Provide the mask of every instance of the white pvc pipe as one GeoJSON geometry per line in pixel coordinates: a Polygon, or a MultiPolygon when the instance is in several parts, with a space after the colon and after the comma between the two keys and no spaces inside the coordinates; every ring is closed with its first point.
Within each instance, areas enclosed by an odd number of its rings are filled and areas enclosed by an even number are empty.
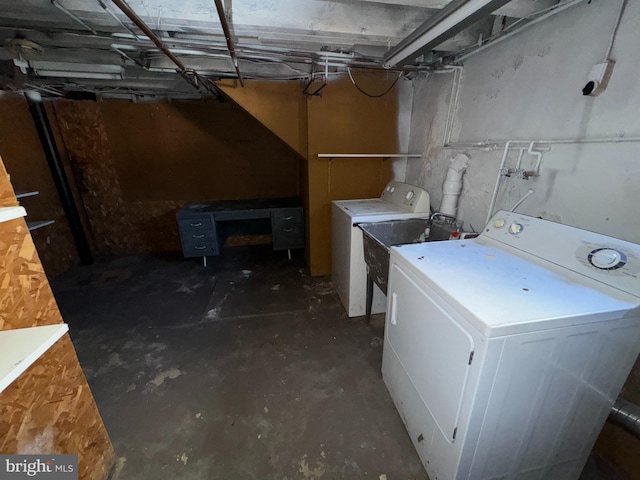
{"type": "Polygon", "coordinates": [[[463,187],[462,179],[463,175],[468,165],[468,156],[461,154],[451,161],[451,165],[448,170],[443,186],[443,195],[439,211],[439,213],[450,216],[455,218],[457,213],[458,199],[463,187]]]}
{"type": "Polygon", "coordinates": [[[542,157],[542,153],[538,151],[533,151],[533,147],[535,143],[536,142],[531,142],[527,151],[530,155],[538,157],[535,166],[534,171],[537,175],[539,173],[542,157]]]}
{"type": "Polygon", "coordinates": [[[453,71],[454,75],[453,77],[451,93],[445,128],[444,146],[449,145],[453,128],[453,119],[457,107],[460,89],[462,81],[463,70],[463,66],[450,66],[448,71],[453,71]]]}
{"type": "Polygon", "coordinates": [[[518,160],[516,165],[516,169],[520,169],[521,167],[523,157],[525,150],[523,149],[519,149],[519,155],[518,160]]]}
{"type": "Polygon", "coordinates": [[[511,141],[507,141],[505,145],[502,158],[501,163],[498,170],[498,174],[489,206],[488,212],[485,224],[487,224],[491,218],[495,205],[497,198],[501,177],[501,172],[505,165],[508,157],[508,154],[511,143],[511,141]]]}
{"type": "MultiPolygon", "coordinates": [[[[509,144],[529,144],[533,141],[534,143],[546,145],[579,144],[604,143],[633,143],[640,142],[640,137],[635,136],[633,137],[607,137],[588,139],[567,139],[545,140],[509,140],[509,144]]],[[[497,149],[503,144],[504,140],[500,140],[496,141],[472,142],[455,142],[444,146],[448,148],[467,148],[490,149],[497,149]]]]}

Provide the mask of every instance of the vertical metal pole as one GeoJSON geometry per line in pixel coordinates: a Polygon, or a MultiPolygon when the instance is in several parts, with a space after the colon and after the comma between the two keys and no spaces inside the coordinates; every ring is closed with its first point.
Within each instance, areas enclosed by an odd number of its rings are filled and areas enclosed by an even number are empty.
{"type": "Polygon", "coordinates": [[[93,264],[93,258],[87,238],[83,228],[78,210],[74,200],[68,179],[64,170],[42,99],[38,92],[29,92],[25,96],[33,120],[56,188],[71,231],[78,254],[83,265],[93,264]]]}

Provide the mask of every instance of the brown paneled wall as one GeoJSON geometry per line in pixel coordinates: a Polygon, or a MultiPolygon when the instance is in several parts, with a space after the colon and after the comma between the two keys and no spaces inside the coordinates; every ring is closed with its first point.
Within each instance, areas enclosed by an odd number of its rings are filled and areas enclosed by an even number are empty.
{"type": "MultiPolygon", "coordinates": [[[[97,102],[57,100],[47,104],[49,115],[63,157],[68,163],[89,238],[98,253],[127,253],[180,250],[174,213],[187,202],[222,199],[302,196],[307,212],[307,254],[312,275],[330,274],[331,246],[330,202],[334,199],[376,197],[391,176],[391,162],[378,159],[318,159],[318,153],[396,153],[398,148],[397,129],[398,102],[395,88],[382,98],[370,98],[357,91],[346,76],[330,80],[320,96],[305,97],[299,81],[275,82],[248,81],[245,88],[222,87],[235,100],[224,103],[212,101],[134,103],[127,101],[109,100],[97,102]]],[[[21,189],[39,189],[44,195],[38,200],[24,199],[32,217],[54,218],[57,224],[34,235],[48,273],[58,273],[77,261],[70,234],[24,100],[18,97],[2,103],[0,148],[21,189]],[[28,173],[37,171],[42,179],[28,173]]],[[[356,82],[373,95],[385,91],[396,77],[384,72],[379,74],[355,74],[356,82]]]]}
{"type": "MultiPolygon", "coordinates": [[[[310,267],[313,274],[322,275],[331,273],[331,201],[338,199],[367,198],[378,197],[392,175],[391,161],[376,158],[368,159],[318,159],[318,153],[398,153],[398,98],[394,90],[380,98],[371,98],[357,91],[346,76],[331,82],[324,88],[322,97],[312,97],[308,104],[309,146],[309,178],[310,260],[310,267]]],[[[355,79],[362,89],[373,94],[383,92],[396,80],[396,75],[385,75],[356,75],[355,79]]]]}
{"type": "MultiPolygon", "coordinates": [[[[331,270],[331,200],[340,199],[377,197],[392,174],[391,161],[378,159],[318,159],[318,153],[398,153],[398,100],[396,88],[380,98],[371,98],[359,92],[346,75],[331,80],[319,96],[303,97],[301,82],[248,82],[245,88],[223,87],[225,91],[246,110],[250,112],[299,151],[306,146],[306,162],[303,172],[305,179],[302,187],[307,211],[307,256],[312,275],[327,275],[331,270]],[[302,130],[306,132],[306,138],[298,133],[302,130]]],[[[395,74],[384,72],[380,73],[354,74],[355,80],[362,89],[373,95],[384,93],[397,78],[395,74]]]]}
{"type": "MultiPolygon", "coordinates": [[[[83,480],[98,480],[106,478],[114,457],[113,449],[69,337],[66,333],[60,340],[1,393],[0,400],[0,452],[7,454],[15,453],[30,454],[79,454],[79,478],[83,480]]],[[[24,219],[20,218],[0,223],[0,324],[1,330],[62,323],[62,319],[24,219]]],[[[10,206],[18,204],[3,165],[0,160],[0,206],[10,206]]]]}
{"type": "Polygon", "coordinates": [[[143,252],[180,250],[174,213],[187,202],[204,200],[298,196],[300,192],[300,157],[286,144],[234,103],[220,103],[213,101],[159,103],[134,103],[125,101],[84,102],[58,101],[54,104],[56,116],[69,159],[89,220],[97,249],[101,252],[143,252]]]}
{"type": "Polygon", "coordinates": [[[102,117],[100,103],[90,102],[56,101],[54,105],[55,114],[81,200],[87,214],[89,226],[96,250],[101,253],[165,251],[178,249],[174,212],[181,206],[181,202],[125,202],[118,175],[112,158],[110,144],[102,117]]]}
{"type": "Polygon", "coordinates": [[[11,183],[16,192],[40,191],[39,195],[21,199],[20,203],[27,209],[29,221],[46,220],[54,220],[55,224],[33,231],[32,236],[47,274],[51,279],[79,261],[70,230],[56,190],[34,125],[24,98],[18,95],[3,94],[0,100],[0,152],[7,170],[11,177],[11,183]]]}
{"type": "Polygon", "coordinates": [[[295,196],[299,194],[299,156],[259,122],[232,102],[222,103],[211,101],[140,104],[110,100],[100,105],[113,159],[125,201],[146,201],[169,200],[177,201],[295,196]]]}
{"type": "Polygon", "coordinates": [[[243,88],[237,81],[224,80],[216,84],[244,109],[306,159],[308,146],[307,104],[306,98],[302,93],[302,86],[305,82],[295,81],[270,81],[246,80],[243,88]]]}

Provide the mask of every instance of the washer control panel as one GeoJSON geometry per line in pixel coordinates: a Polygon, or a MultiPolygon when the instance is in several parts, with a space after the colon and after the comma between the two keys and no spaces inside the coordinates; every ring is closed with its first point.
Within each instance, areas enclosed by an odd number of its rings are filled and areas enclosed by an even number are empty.
{"type": "Polygon", "coordinates": [[[622,245],[609,243],[605,244],[585,242],[575,252],[576,258],[584,265],[589,268],[602,274],[614,276],[637,275],[640,271],[640,256],[622,245]]]}
{"type": "Polygon", "coordinates": [[[512,218],[512,212],[499,212],[489,223],[486,228],[486,233],[493,231],[506,235],[517,236],[524,232],[528,227],[530,223],[529,220],[530,217],[519,216],[515,218],[512,218]]]}
{"type": "Polygon", "coordinates": [[[557,223],[512,212],[499,211],[489,222],[479,238],[489,238],[544,260],[624,291],[640,298],[640,245],[589,231],[557,223]]]}
{"type": "Polygon", "coordinates": [[[413,213],[429,213],[430,209],[430,201],[428,192],[422,188],[405,183],[392,181],[387,184],[380,197],[380,198],[385,201],[401,207],[413,213]]]}
{"type": "Polygon", "coordinates": [[[615,270],[624,267],[627,262],[627,258],[626,254],[614,248],[601,247],[593,250],[588,254],[588,260],[591,265],[602,270],[615,270]]]}

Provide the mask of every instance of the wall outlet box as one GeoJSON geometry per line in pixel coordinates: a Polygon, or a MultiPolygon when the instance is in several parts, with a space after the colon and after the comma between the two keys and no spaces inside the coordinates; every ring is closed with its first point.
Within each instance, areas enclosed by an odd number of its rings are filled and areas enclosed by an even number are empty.
{"type": "Polygon", "coordinates": [[[613,69],[614,62],[610,60],[605,61],[597,64],[592,67],[585,85],[582,90],[583,95],[595,96],[602,92],[605,89],[613,69]]]}

